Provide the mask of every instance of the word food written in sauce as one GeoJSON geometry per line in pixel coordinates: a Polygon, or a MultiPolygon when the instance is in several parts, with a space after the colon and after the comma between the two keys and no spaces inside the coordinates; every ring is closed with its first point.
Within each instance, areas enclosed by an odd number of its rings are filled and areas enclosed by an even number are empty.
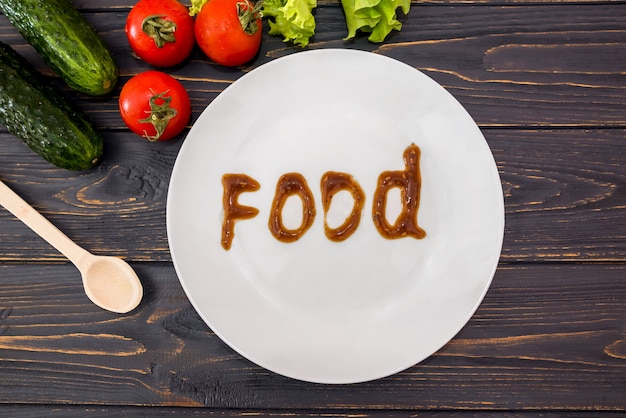
{"type": "MultiPolygon", "coordinates": [[[[373,198],[372,217],[375,227],[382,237],[389,239],[409,237],[420,239],[426,237],[426,232],[418,226],[417,217],[420,199],[421,177],[419,165],[420,153],[419,147],[412,143],[403,153],[405,169],[400,171],[384,171],[379,176],[373,198]],[[393,188],[399,189],[402,205],[401,212],[392,225],[386,218],[387,193],[393,188]]],[[[314,197],[305,178],[300,173],[288,173],[281,176],[277,182],[275,194],[272,202],[268,224],[270,232],[277,240],[287,243],[296,241],[302,237],[313,224],[316,214],[314,197]],[[298,197],[302,203],[302,217],[300,225],[296,228],[286,228],[282,215],[285,202],[292,196],[298,197]]],[[[359,225],[365,200],[365,194],[361,186],[350,174],[330,171],[322,175],[320,183],[325,235],[329,240],[337,242],[344,241],[354,233],[359,225]],[[329,227],[327,217],[333,197],[341,191],[349,192],[354,202],[351,213],[339,227],[329,227]]],[[[237,221],[254,218],[260,212],[257,208],[239,204],[238,199],[240,194],[260,190],[260,183],[246,174],[224,174],[222,178],[224,215],[222,226],[222,247],[226,250],[230,250],[234,237],[234,228],[237,221]]]]}

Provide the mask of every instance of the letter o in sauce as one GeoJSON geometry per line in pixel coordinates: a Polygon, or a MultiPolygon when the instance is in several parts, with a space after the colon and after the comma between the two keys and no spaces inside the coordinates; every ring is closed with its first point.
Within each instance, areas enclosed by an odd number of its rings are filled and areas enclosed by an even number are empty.
{"type": "Polygon", "coordinates": [[[344,241],[354,233],[360,224],[362,210],[365,200],[365,194],[362,188],[359,184],[350,174],[338,172],[329,171],[322,176],[320,184],[322,197],[322,204],[324,212],[324,228],[326,237],[330,240],[336,242],[344,241]],[[327,222],[327,215],[330,208],[333,197],[341,191],[346,191],[350,193],[354,201],[354,205],[350,214],[340,226],[336,228],[331,228],[327,222]]]}
{"type": "Polygon", "coordinates": [[[281,176],[278,181],[276,187],[276,192],[271,207],[268,226],[272,234],[277,240],[287,243],[296,241],[301,238],[312,225],[316,214],[314,198],[305,178],[300,173],[288,173],[281,176]],[[283,222],[282,214],[284,206],[287,200],[290,196],[297,196],[301,199],[303,211],[301,224],[298,228],[292,229],[286,227],[283,222]]]}

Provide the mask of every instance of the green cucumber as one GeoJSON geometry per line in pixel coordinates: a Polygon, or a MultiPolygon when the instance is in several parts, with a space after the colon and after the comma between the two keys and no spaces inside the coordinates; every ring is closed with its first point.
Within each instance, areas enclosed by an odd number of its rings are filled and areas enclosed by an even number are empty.
{"type": "Polygon", "coordinates": [[[34,68],[31,64],[6,44],[0,42],[0,123],[4,125],[10,133],[22,139],[31,149],[56,166],[74,171],[90,169],[100,161],[103,151],[103,141],[92,125],[81,112],[68,102],[55,90],[46,81],[34,68]]]}
{"type": "Polygon", "coordinates": [[[92,27],[69,0],[0,0],[0,10],[44,59],[49,66],[73,89],[91,95],[103,95],[112,91],[117,83],[118,68],[108,48],[92,27]]]}

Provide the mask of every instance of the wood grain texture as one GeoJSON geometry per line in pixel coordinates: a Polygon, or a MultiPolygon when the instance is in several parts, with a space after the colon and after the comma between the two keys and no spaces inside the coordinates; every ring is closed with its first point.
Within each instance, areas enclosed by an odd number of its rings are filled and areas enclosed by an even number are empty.
{"type": "MultiPolygon", "coordinates": [[[[408,417],[626,417],[626,1],[461,0],[415,0],[401,32],[393,33],[384,44],[370,44],[364,36],[345,42],[346,28],[339,0],[321,0],[315,14],[319,26],[309,48],[353,48],[390,56],[426,73],[456,97],[480,126],[496,159],[505,198],[506,228],[501,262],[485,300],[463,330],[443,348],[422,363],[388,378],[356,385],[316,385],[284,378],[248,362],[223,343],[198,316],[181,288],[172,265],[166,237],[166,200],[171,171],[185,134],[170,142],[151,144],[128,132],[118,115],[117,100],[122,84],[135,74],[152,68],[132,55],[123,31],[125,18],[135,0],[73,0],[113,51],[121,71],[120,85],[109,97],[88,97],[68,90],[0,14],[0,40],[13,46],[92,119],[105,138],[104,162],[94,170],[74,174],[51,166],[0,127],[0,178],[85,248],[96,253],[120,256],[130,261],[145,285],[145,298],[137,310],[122,316],[97,309],[84,295],[78,271],[6,211],[0,211],[0,416],[19,417],[319,416],[408,417]]],[[[188,62],[166,71],[181,81],[190,93],[194,113],[188,129],[217,95],[245,73],[276,58],[301,51],[265,33],[260,54],[251,64],[234,70],[215,66],[196,50],[188,62]]]]}
{"type": "Polygon", "coordinates": [[[422,363],[389,378],[356,385],[322,385],[299,382],[273,374],[245,360],[229,348],[202,322],[187,300],[169,263],[134,263],[146,287],[146,298],[136,311],[121,316],[105,312],[89,303],[81,290],[78,274],[68,265],[52,265],[43,269],[35,265],[0,265],[3,290],[0,299],[0,403],[71,403],[90,404],[208,406],[213,408],[258,409],[405,410],[456,409],[485,410],[547,409],[570,410],[625,410],[624,388],[626,384],[626,265],[501,265],[485,300],[464,329],[450,343],[422,363]]]}
{"type": "MultiPolygon", "coordinates": [[[[505,200],[506,220],[503,261],[626,261],[626,167],[623,163],[626,153],[625,130],[537,130],[485,129],[484,134],[493,152],[500,173],[505,200]]],[[[68,173],[56,169],[28,149],[17,138],[0,134],[0,141],[11,145],[0,149],[0,178],[77,242],[92,252],[117,255],[137,261],[170,261],[166,229],[166,200],[171,170],[183,139],[160,143],[151,143],[126,132],[105,133],[105,156],[101,165],[93,171],[81,173],[68,173]]],[[[0,210],[0,261],[24,261],[31,259],[59,261],[64,259],[7,212],[0,210]]]]}
{"type": "MultiPolygon", "coordinates": [[[[426,73],[446,88],[464,105],[480,126],[551,127],[588,127],[593,126],[626,127],[626,113],[623,108],[626,98],[626,4],[615,4],[610,7],[599,7],[593,4],[567,5],[481,6],[415,6],[405,20],[402,31],[393,33],[385,44],[371,44],[364,36],[352,41],[343,41],[347,33],[343,13],[338,6],[323,6],[317,11],[318,29],[309,49],[334,47],[367,50],[396,58],[426,73]]],[[[166,71],[181,80],[190,93],[195,118],[220,92],[242,74],[238,71],[213,65],[197,50],[188,63],[166,71]]],[[[123,29],[127,11],[113,9],[109,12],[85,13],[113,51],[121,71],[120,87],[130,76],[151,67],[132,56],[123,29]]],[[[125,128],[118,114],[116,96],[93,98],[65,92],[84,109],[98,127],[119,130],[125,128]]],[[[0,15],[0,38],[14,47],[48,76],[54,76],[30,46],[26,45],[15,29],[9,26],[5,18],[0,15]]],[[[287,45],[278,37],[265,34],[260,55],[252,64],[242,69],[246,72],[279,56],[299,52],[301,48],[287,45]]]]}
{"type": "Polygon", "coordinates": [[[330,410],[321,412],[317,410],[285,410],[245,409],[236,410],[230,409],[210,409],[199,407],[122,407],[111,406],[107,407],[91,406],[31,406],[15,405],[17,406],[0,407],[0,411],[14,418],[53,418],[82,417],[86,416],[98,418],[135,418],[194,417],[264,417],[287,418],[291,417],[314,418],[326,417],[347,418],[490,418],[535,418],[539,416],[543,418],[590,418],[607,417],[620,418],[626,415],[617,411],[608,413],[595,411],[575,412],[570,411],[550,412],[526,411],[500,411],[496,412],[480,411],[415,411],[337,410],[330,410]]]}

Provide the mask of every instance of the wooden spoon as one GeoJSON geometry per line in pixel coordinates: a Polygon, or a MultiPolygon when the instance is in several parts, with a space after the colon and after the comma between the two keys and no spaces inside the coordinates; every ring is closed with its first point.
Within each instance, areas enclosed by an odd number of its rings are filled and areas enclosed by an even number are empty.
{"type": "Polygon", "coordinates": [[[6,185],[0,181],[0,204],[24,223],[64,255],[77,267],[81,274],[85,293],[93,303],[104,309],[118,313],[126,313],[137,307],[143,297],[143,289],[141,283],[133,269],[126,262],[119,258],[111,256],[97,256],[90,253],[76,244],[6,185]]]}

